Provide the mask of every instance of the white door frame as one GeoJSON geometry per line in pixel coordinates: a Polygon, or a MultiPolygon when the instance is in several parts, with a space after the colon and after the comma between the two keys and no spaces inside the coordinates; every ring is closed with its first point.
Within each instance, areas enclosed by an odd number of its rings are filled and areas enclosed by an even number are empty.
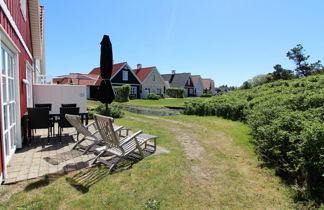
{"type": "MultiPolygon", "coordinates": [[[[12,55],[13,59],[14,82],[15,106],[16,120],[15,118],[16,133],[14,141],[14,150],[17,148],[21,148],[22,144],[21,135],[21,123],[20,100],[20,94],[19,63],[18,54],[20,53],[19,49],[8,35],[3,29],[4,28],[0,27],[0,51],[2,47],[12,55]]],[[[6,157],[6,155],[4,133],[3,131],[2,133],[3,145],[2,147],[3,151],[3,171],[4,179],[6,176],[8,162],[14,153],[12,150],[9,157],[6,157]]],[[[3,98],[2,94],[3,90],[1,88],[0,94],[1,106],[3,106],[3,98]]],[[[1,128],[4,132],[4,117],[2,113],[2,124],[1,128]]],[[[2,81],[2,67],[1,67],[0,68],[0,76],[2,81]]],[[[0,65],[1,65],[1,60],[0,65]]],[[[1,179],[3,178],[2,176],[1,179]]]]}

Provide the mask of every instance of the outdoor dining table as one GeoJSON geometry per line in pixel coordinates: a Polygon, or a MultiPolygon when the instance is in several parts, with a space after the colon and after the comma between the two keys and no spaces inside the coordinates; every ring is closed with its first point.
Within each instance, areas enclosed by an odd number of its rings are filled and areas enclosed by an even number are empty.
{"type": "MultiPolygon", "coordinates": [[[[28,112],[26,112],[23,117],[22,119],[23,135],[25,144],[26,144],[30,143],[31,139],[31,129],[28,128],[28,112]]],[[[88,125],[89,118],[88,116],[88,112],[83,112],[79,113],[79,115],[81,118],[81,122],[86,125],[88,125]]],[[[55,121],[53,122],[58,122],[60,115],[60,113],[51,113],[50,112],[49,117],[55,121]]]]}

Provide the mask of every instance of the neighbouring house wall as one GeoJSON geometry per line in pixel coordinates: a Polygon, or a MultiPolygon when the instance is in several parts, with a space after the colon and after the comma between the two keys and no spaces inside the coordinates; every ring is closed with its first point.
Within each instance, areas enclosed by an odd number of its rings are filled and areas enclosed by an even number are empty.
{"type": "Polygon", "coordinates": [[[189,97],[194,95],[194,89],[195,87],[191,78],[192,77],[189,77],[186,83],[184,89],[185,87],[185,94],[184,92],[185,97],[189,97]],[[191,95],[189,95],[189,92],[191,92],[191,95]]]}
{"type": "Polygon", "coordinates": [[[159,74],[158,71],[155,70],[151,72],[143,82],[142,85],[142,97],[145,98],[147,97],[147,94],[145,93],[145,89],[150,89],[150,93],[152,93],[164,95],[164,91],[165,83],[164,81],[159,74]],[[161,93],[158,93],[158,89],[162,90],[161,91],[161,93]],[[155,76],[155,81],[153,81],[153,76],[155,76]]]}
{"type": "Polygon", "coordinates": [[[85,112],[87,111],[86,106],[86,98],[87,90],[86,86],[82,85],[33,85],[34,95],[34,102],[35,104],[40,103],[48,103],[52,104],[52,109],[50,113],[54,113],[55,114],[60,113],[60,110],[61,104],[72,104],[76,103],[78,108],[80,108],[80,112],[85,112]]]}
{"type": "Polygon", "coordinates": [[[140,84],[140,82],[138,80],[131,71],[130,69],[125,69],[126,70],[128,71],[128,80],[126,81],[123,80],[122,76],[124,69],[121,69],[123,70],[121,70],[112,78],[111,82],[114,84],[140,84]]]}
{"type": "Polygon", "coordinates": [[[138,98],[140,97],[141,89],[141,84],[137,77],[134,74],[129,68],[124,67],[123,69],[119,71],[116,75],[114,75],[111,81],[113,86],[119,86],[127,84],[131,85],[131,87],[136,88],[136,90],[134,98],[138,98]],[[129,71],[128,72],[128,80],[123,80],[123,76],[122,78],[123,72],[125,70],[129,71]]]}
{"type": "Polygon", "coordinates": [[[195,87],[196,91],[196,96],[199,97],[203,94],[203,84],[201,80],[202,79],[199,79],[195,87]]]}

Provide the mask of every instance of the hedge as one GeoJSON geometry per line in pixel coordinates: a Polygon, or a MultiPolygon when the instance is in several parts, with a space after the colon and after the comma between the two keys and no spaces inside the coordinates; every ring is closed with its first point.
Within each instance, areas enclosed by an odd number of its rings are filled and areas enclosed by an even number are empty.
{"type": "Polygon", "coordinates": [[[184,88],[167,88],[166,91],[166,95],[170,96],[168,97],[177,98],[183,98],[184,96],[184,90],[185,92],[184,88]]]}
{"type": "Polygon", "coordinates": [[[115,101],[120,102],[127,102],[129,99],[130,92],[131,86],[129,85],[124,85],[122,86],[118,86],[114,87],[115,95],[115,101]]]}
{"type": "Polygon", "coordinates": [[[205,115],[213,115],[235,120],[241,120],[249,125],[257,153],[264,162],[275,169],[276,173],[286,180],[286,182],[298,187],[298,192],[302,192],[304,198],[308,196],[320,200],[324,201],[324,75],[318,75],[287,81],[277,81],[259,86],[246,90],[238,90],[214,97],[208,100],[194,100],[185,103],[184,114],[205,115]]]}
{"type": "Polygon", "coordinates": [[[119,104],[115,103],[111,103],[113,104],[108,105],[108,111],[107,113],[105,104],[102,104],[98,106],[93,110],[89,111],[89,118],[92,119],[93,119],[93,114],[99,114],[112,117],[113,118],[120,118],[124,116],[124,114],[123,107],[119,104]]]}
{"type": "Polygon", "coordinates": [[[156,94],[152,93],[148,94],[148,97],[146,97],[150,100],[159,100],[160,98],[160,96],[156,94]]]}

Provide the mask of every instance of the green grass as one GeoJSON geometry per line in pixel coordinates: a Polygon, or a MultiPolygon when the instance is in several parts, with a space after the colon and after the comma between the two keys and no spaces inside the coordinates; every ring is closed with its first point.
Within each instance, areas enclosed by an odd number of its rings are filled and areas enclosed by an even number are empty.
{"type": "Polygon", "coordinates": [[[145,100],[141,99],[131,100],[127,102],[123,103],[123,104],[140,106],[151,107],[156,107],[173,106],[183,106],[184,104],[184,102],[193,100],[193,98],[174,98],[170,99],[150,100],[145,100]]]}
{"type": "Polygon", "coordinates": [[[66,177],[72,177],[76,172],[63,176],[51,181],[48,186],[43,186],[27,191],[22,191],[11,196],[9,200],[0,203],[0,209],[140,209],[157,204],[163,209],[252,209],[261,209],[265,207],[276,209],[288,209],[294,207],[289,189],[283,186],[278,179],[271,172],[259,168],[257,159],[252,154],[253,148],[249,142],[248,127],[244,124],[213,117],[182,116],[183,115],[154,119],[127,112],[126,117],[116,120],[116,124],[123,125],[130,128],[134,131],[141,130],[146,133],[159,136],[158,144],[171,152],[148,157],[134,165],[131,169],[108,175],[90,187],[87,193],[80,192],[66,181],[66,177]],[[195,141],[206,151],[200,154],[203,159],[192,159],[188,157],[186,145],[180,143],[183,133],[190,137],[189,141],[195,141]],[[196,179],[192,166],[198,166],[210,174],[208,179],[196,179]],[[175,120],[185,124],[175,124],[175,120]]]}

